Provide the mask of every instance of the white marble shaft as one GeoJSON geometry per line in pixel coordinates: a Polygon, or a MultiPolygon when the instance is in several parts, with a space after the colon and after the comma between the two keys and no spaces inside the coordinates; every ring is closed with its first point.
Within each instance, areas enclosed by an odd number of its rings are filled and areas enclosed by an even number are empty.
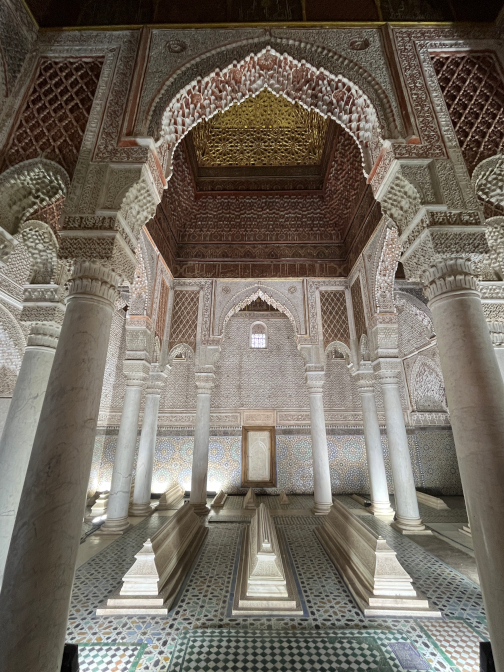
{"type": "Polygon", "coordinates": [[[252,519],[250,530],[250,547],[248,559],[248,576],[247,597],[287,597],[286,577],[279,548],[277,537],[272,518],[267,507],[262,503],[252,519]]]}
{"type": "Polygon", "coordinates": [[[227,494],[225,494],[223,490],[220,490],[216,495],[212,501],[211,506],[211,508],[222,508],[227,498],[227,494]]]}
{"type": "Polygon", "coordinates": [[[400,616],[441,617],[441,612],[430,606],[428,600],[414,589],[411,578],[398,561],[396,554],[387,544],[385,540],[370,529],[356,516],[340,502],[335,501],[332,509],[321,527],[315,531],[365,616],[388,616],[396,618],[400,616]]]}
{"type": "Polygon", "coordinates": [[[315,504],[313,511],[316,515],[326,515],[332,506],[332,493],[324,410],[322,388],[324,380],[324,372],[306,372],[306,378],[309,394],[310,406],[312,450],[313,464],[314,498],[315,504]]]}
{"type": "Polygon", "coordinates": [[[126,385],[123,410],[121,418],[109,496],[109,502],[106,521],[99,532],[113,534],[121,534],[129,528],[128,513],[130,498],[133,466],[136,446],[138,422],[142,392],[142,384],[126,385]]]}
{"type": "Polygon", "coordinates": [[[36,335],[30,335],[19,372],[0,441],[0,587],[1,585],[18,507],[35,436],[54,358],[60,327],[39,325],[36,335]],[[42,331],[48,332],[44,338],[42,331]]]}
{"type": "Polygon", "coordinates": [[[386,472],[381,442],[380,430],[377,413],[374,389],[372,379],[363,381],[361,379],[358,383],[363,412],[363,425],[368,469],[370,484],[372,505],[368,510],[378,517],[393,518],[394,512],[390,504],[386,472]]]}
{"type": "Polygon", "coordinates": [[[259,504],[254,491],[251,487],[247,492],[244,499],[243,506],[246,509],[253,509],[258,508],[259,504]]]}
{"type": "Polygon", "coordinates": [[[504,519],[502,513],[504,504],[504,385],[492,344],[479,295],[477,282],[471,274],[470,266],[464,259],[445,261],[428,270],[424,279],[435,329],[458,462],[474,545],[474,550],[488,621],[496,670],[504,670],[504,639],[502,635],[504,619],[504,519]]]}
{"type": "Polygon", "coordinates": [[[170,510],[179,509],[183,502],[185,492],[182,486],[178,483],[174,483],[161,495],[157,510],[170,510]]]}
{"type": "Polygon", "coordinates": [[[410,534],[431,534],[422,523],[419,512],[411,461],[399,389],[399,371],[385,370],[378,374],[382,386],[390,459],[394,483],[395,494],[396,514],[394,526],[400,532],[410,534]]]}
{"type": "Polygon", "coordinates": [[[440,498],[423,493],[417,491],[417,501],[425,505],[438,510],[445,510],[449,508],[444,501],[440,498]]]}
{"type": "Polygon", "coordinates": [[[21,672],[31,669],[41,672],[57,672],[61,666],[72,586],[94,446],[98,414],[118,276],[97,264],[82,262],[77,264],[70,282],[66,311],[34,441],[6,565],[1,595],[0,626],[0,669],[21,672]]]}
{"type": "Polygon", "coordinates": [[[150,505],[154,459],[160,398],[160,393],[154,393],[146,394],[144,416],[140,439],[133,496],[133,502],[130,508],[130,514],[134,516],[142,516],[149,515],[152,510],[150,505]]]}
{"type": "Polygon", "coordinates": [[[210,373],[196,373],[197,395],[194,446],[191,481],[190,503],[198,514],[205,515],[210,511],[207,505],[207,480],[210,430],[210,412],[211,392],[214,382],[214,374],[210,373]]]}
{"type": "Polygon", "coordinates": [[[186,576],[208,531],[201,523],[201,519],[195,513],[193,507],[183,505],[153,537],[145,542],[143,547],[135,557],[136,561],[123,578],[123,585],[97,611],[97,615],[135,614],[166,614],[186,576]]]}

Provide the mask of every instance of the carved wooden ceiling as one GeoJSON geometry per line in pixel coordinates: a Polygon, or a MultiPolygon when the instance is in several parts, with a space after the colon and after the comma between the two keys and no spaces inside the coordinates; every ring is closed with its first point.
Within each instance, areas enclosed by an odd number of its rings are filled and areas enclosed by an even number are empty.
{"type": "MultiPolygon", "coordinates": [[[[198,166],[196,149],[190,142],[180,143],[174,154],[172,176],[156,214],[147,227],[175,277],[261,277],[344,276],[380,220],[381,213],[363,174],[361,152],[353,137],[335,122],[327,124],[324,146],[317,165],[248,165],[202,168],[198,166]],[[200,170],[217,171],[241,171],[239,175],[224,177],[201,177],[200,170]],[[308,170],[318,171],[316,188],[306,188],[313,176],[308,174],[308,170]],[[253,171],[278,171],[259,177],[253,171]],[[288,169],[299,173],[287,175],[288,169]],[[206,189],[201,189],[202,178],[206,189]]],[[[300,142],[310,143],[310,119],[304,116],[307,128],[302,129],[300,142]]],[[[272,157],[270,148],[266,146],[261,149],[262,157],[272,157]]],[[[233,156],[234,148],[227,154],[219,149],[219,157],[233,156]]],[[[273,128],[285,128],[279,119],[273,128]]],[[[294,123],[299,123],[299,117],[292,117],[294,123]]]]}
{"type": "Polygon", "coordinates": [[[219,191],[259,191],[322,190],[332,156],[336,137],[342,129],[314,111],[304,109],[299,103],[293,104],[281,96],[277,96],[268,90],[263,90],[258,95],[232,107],[223,113],[219,112],[209,120],[201,122],[186,136],[185,145],[198,192],[219,191]]]}

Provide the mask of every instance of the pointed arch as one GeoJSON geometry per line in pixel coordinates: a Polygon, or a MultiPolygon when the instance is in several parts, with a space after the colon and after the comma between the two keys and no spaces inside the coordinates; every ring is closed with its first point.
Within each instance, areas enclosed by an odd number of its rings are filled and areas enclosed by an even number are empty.
{"type": "Polygon", "coordinates": [[[217,321],[218,327],[218,335],[222,335],[225,325],[233,315],[241,310],[258,298],[260,298],[280,312],[284,313],[289,319],[293,325],[296,335],[299,335],[301,331],[301,324],[298,313],[291,301],[279,291],[267,286],[256,286],[254,287],[245,289],[238,293],[229,300],[222,309],[219,317],[217,321]]]}
{"type": "Polygon", "coordinates": [[[339,123],[356,141],[361,151],[364,166],[364,148],[368,148],[376,159],[383,143],[382,132],[376,111],[368,96],[358,86],[341,74],[335,75],[322,68],[318,69],[303,61],[298,61],[286,53],[281,54],[268,46],[257,53],[250,54],[239,62],[235,61],[222,70],[217,69],[203,78],[197,78],[182,88],[166,106],[160,119],[157,144],[159,153],[164,159],[168,175],[170,171],[170,159],[175,148],[185,135],[199,122],[259,94],[262,90],[267,89],[277,96],[282,96],[290,102],[299,104],[339,123]]]}

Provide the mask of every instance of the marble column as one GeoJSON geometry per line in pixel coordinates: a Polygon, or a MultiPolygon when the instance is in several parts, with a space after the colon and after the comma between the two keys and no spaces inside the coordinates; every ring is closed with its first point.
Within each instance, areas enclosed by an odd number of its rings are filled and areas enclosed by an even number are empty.
{"type": "Polygon", "coordinates": [[[395,359],[379,359],[379,369],[376,375],[382,387],[389,451],[394,484],[396,516],[393,525],[397,530],[405,534],[430,534],[423,524],[420,517],[409,449],[401,402],[399,385],[400,375],[400,360],[395,359]]]}
{"type": "MultiPolygon", "coordinates": [[[[1,584],[17,512],[35,435],[50,374],[60,331],[60,324],[52,321],[32,324],[28,338],[27,344],[9,408],[0,442],[0,586],[1,584]]],[[[60,315],[53,315],[61,322],[64,315],[64,305],[56,304],[53,310],[60,315]]]]}
{"type": "Polygon", "coordinates": [[[153,468],[156,442],[160,396],[166,380],[166,374],[159,370],[158,364],[152,365],[146,392],[144,415],[141,433],[137,463],[136,474],[133,497],[133,502],[130,507],[130,516],[147,516],[153,511],[150,505],[151,495],[153,468]]]}
{"type": "Polygon", "coordinates": [[[329,462],[323,400],[324,371],[308,365],[305,369],[305,379],[308,388],[310,403],[311,430],[314,488],[314,497],[315,505],[313,511],[316,515],[327,515],[332,506],[332,493],[329,462]]]}
{"type": "Polygon", "coordinates": [[[118,436],[110,489],[106,521],[99,530],[99,534],[122,534],[132,526],[128,521],[128,512],[131,492],[132,476],[136,445],[140,409],[143,387],[148,376],[149,364],[144,360],[127,360],[123,363],[127,380],[123,408],[118,436]]]}
{"type": "Polygon", "coordinates": [[[464,258],[452,258],[437,263],[426,270],[422,277],[433,318],[462,484],[468,510],[470,527],[489,627],[496,669],[504,672],[504,640],[502,633],[504,618],[504,471],[504,384],[491,341],[480,298],[477,281],[473,275],[470,261],[464,258]]]}
{"type": "Polygon", "coordinates": [[[211,391],[214,385],[214,373],[196,373],[197,397],[194,445],[192,468],[190,502],[197,514],[206,515],[209,511],[207,504],[207,484],[210,426],[210,413],[211,391]]]}
{"type": "Polygon", "coordinates": [[[41,672],[56,672],[60,670],[76,559],[80,541],[83,512],[92,459],[109,336],[119,276],[98,263],[77,262],[70,279],[66,310],[28,466],[6,564],[0,600],[0,669],[19,672],[31,669],[41,672]]]}
{"type": "Polygon", "coordinates": [[[390,504],[386,472],[381,442],[381,437],[376,405],[373,376],[372,372],[359,371],[356,375],[362,405],[364,434],[371,493],[370,493],[372,505],[369,510],[378,517],[383,517],[389,519],[394,516],[394,512],[390,504]]]}

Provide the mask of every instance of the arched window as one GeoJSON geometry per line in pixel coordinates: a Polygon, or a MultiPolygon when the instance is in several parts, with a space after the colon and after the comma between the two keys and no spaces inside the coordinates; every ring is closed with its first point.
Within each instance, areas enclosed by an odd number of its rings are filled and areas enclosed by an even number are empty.
{"type": "Polygon", "coordinates": [[[251,327],[250,334],[250,347],[255,348],[267,348],[267,329],[265,324],[261,322],[254,322],[251,327]]]}

